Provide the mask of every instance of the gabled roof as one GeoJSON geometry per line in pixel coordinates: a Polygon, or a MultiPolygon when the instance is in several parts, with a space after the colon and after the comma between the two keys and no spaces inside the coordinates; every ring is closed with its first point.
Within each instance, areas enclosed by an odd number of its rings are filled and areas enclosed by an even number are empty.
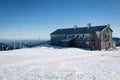
{"type": "MultiPolygon", "coordinates": [[[[51,35],[54,34],[78,34],[91,33],[97,31],[101,31],[106,27],[108,26],[106,25],[102,25],[104,26],[91,26],[90,28],[86,27],[80,27],[75,29],[73,28],[59,29],[58,29],[55,31],[51,33],[51,35]]],[[[112,31],[112,30],[111,29],[111,31],[112,31]]]]}

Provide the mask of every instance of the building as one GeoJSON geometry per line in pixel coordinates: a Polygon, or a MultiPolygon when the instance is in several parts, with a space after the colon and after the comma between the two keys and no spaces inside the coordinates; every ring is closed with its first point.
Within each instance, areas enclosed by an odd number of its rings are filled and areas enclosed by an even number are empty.
{"type": "Polygon", "coordinates": [[[109,23],[108,25],[96,26],[91,26],[90,22],[87,26],[88,27],[77,27],[77,25],[74,26],[74,28],[58,29],[50,34],[51,38],[51,44],[54,45],[65,46],[69,46],[78,47],[86,49],[99,50],[105,49],[106,50],[110,49],[115,47],[114,42],[112,40],[112,34],[113,30],[111,29],[109,23]]]}

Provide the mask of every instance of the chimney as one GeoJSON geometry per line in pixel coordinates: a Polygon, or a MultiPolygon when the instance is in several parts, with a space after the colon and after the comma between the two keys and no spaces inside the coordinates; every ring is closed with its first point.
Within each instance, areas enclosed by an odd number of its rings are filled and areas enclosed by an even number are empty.
{"type": "Polygon", "coordinates": [[[88,23],[87,27],[90,28],[91,27],[91,23],[88,23]]]}
{"type": "Polygon", "coordinates": [[[74,25],[74,29],[77,29],[77,25],[74,25]]]}
{"type": "Polygon", "coordinates": [[[108,24],[107,23],[107,27],[110,27],[112,25],[108,24]]]}

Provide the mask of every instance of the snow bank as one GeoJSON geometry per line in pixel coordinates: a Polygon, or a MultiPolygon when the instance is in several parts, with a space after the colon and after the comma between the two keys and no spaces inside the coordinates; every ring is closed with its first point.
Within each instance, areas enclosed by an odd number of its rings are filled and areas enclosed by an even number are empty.
{"type": "Polygon", "coordinates": [[[16,50],[10,51],[0,52],[0,80],[120,80],[119,75],[120,77],[120,67],[119,69],[120,63],[120,48],[117,49],[119,50],[113,51],[87,51],[77,48],[67,48],[57,47],[48,45],[44,45],[39,47],[33,48],[29,48],[16,50]]]}

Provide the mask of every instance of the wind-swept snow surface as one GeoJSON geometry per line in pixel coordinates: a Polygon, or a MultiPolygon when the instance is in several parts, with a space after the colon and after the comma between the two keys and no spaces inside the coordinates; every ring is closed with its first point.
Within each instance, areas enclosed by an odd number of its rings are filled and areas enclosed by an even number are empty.
{"type": "Polygon", "coordinates": [[[34,48],[29,48],[16,50],[10,51],[0,52],[0,80],[120,80],[120,49],[115,51],[87,51],[77,48],[66,48],[56,47],[52,47],[48,45],[49,46],[42,46],[34,48]]]}

